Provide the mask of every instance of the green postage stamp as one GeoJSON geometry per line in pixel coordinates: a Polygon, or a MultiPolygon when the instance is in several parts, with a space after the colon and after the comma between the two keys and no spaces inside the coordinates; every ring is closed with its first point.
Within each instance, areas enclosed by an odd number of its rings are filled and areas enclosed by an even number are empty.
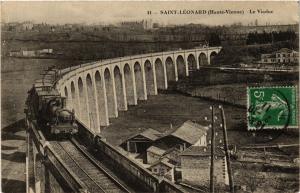
{"type": "Polygon", "coordinates": [[[293,86],[276,86],[272,87],[247,87],[247,104],[248,114],[247,118],[248,130],[269,129],[273,129],[298,128],[298,104],[297,87],[293,86]]]}

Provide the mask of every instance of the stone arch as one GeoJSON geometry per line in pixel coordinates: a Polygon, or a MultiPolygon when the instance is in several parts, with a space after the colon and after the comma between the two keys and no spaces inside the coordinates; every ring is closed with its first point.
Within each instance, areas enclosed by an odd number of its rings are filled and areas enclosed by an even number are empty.
{"type": "Polygon", "coordinates": [[[82,78],[80,76],[78,79],[79,98],[80,108],[80,113],[81,111],[80,115],[81,119],[80,120],[85,124],[87,125],[85,126],[89,126],[89,122],[87,102],[87,98],[85,92],[85,90],[82,78]]]}
{"type": "Polygon", "coordinates": [[[118,66],[115,66],[114,71],[115,88],[116,90],[117,106],[118,110],[126,110],[126,105],[124,91],[122,75],[118,66]]]}
{"type": "Polygon", "coordinates": [[[208,65],[208,59],[205,53],[201,52],[203,53],[200,53],[198,58],[199,62],[199,65],[202,66],[208,65]]]}
{"type": "Polygon", "coordinates": [[[188,67],[189,71],[196,71],[197,69],[197,62],[195,56],[193,54],[189,54],[187,58],[188,67]]]}
{"type": "Polygon", "coordinates": [[[186,66],[185,61],[182,55],[179,55],[176,60],[177,70],[178,74],[178,78],[181,78],[186,76],[186,66]]]}
{"type": "Polygon", "coordinates": [[[146,87],[147,95],[154,95],[155,93],[154,78],[153,71],[153,67],[150,61],[148,60],[146,60],[144,64],[144,68],[145,76],[146,87]]]}
{"type": "Polygon", "coordinates": [[[170,81],[176,81],[175,68],[174,62],[173,61],[171,57],[168,57],[165,62],[167,75],[167,80],[170,81]]]}
{"type": "Polygon", "coordinates": [[[105,85],[106,91],[107,102],[108,112],[108,116],[111,117],[117,117],[116,110],[115,98],[114,93],[114,86],[110,71],[107,67],[104,72],[105,85]]]}
{"type": "Polygon", "coordinates": [[[210,53],[210,64],[213,65],[215,64],[215,58],[217,54],[218,53],[214,51],[210,53]]]}
{"type": "Polygon", "coordinates": [[[103,84],[103,80],[101,78],[100,72],[97,70],[95,73],[95,87],[97,92],[96,93],[97,100],[98,104],[99,120],[101,126],[106,126],[109,124],[107,110],[106,95],[105,88],[103,84]]]}
{"type": "Polygon", "coordinates": [[[158,57],[155,61],[155,72],[156,76],[157,88],[160,89],[165,89],[165,76],[162,60],[159,58],[158,57]]]}
{"type": "Polygon", "coordinates": [[[97,131],[99,126],[98,123],[98,117],[96,103],[96,98],[94,92],[94,87],[90,73],[89,75],[88,73],[86,77],[87,93],[88,100],[89,112],[89,117],[90,127],[93,131],[97,131]]]}
{"type": "Polygon", "coordinates": [[[135,103],[134,91],[134,87],[132,73],[130,67],[128,63],[127,62],[124,66],[124,72],[125,86],[127,102],[130,105],[134,105],[135,103]]]}
{"type": "Polygon", "coordinates": [[[136,85],[136,89],[137,99],[142,100],[146,99],[145,98],[144,93],[144,85],[142,72],[141,67],[139,62],[135,62],[134,67],[135,81],[136,85]]]}
{"type": "Polygon", "coordinates": [[[71,95],[73,104],[73,108],[75,112],[75,116],[79,118],[80,116],[79,104],[77,94],[78,91],[76,90],[75,85],[73,81],[71,81],[71,95]]]}

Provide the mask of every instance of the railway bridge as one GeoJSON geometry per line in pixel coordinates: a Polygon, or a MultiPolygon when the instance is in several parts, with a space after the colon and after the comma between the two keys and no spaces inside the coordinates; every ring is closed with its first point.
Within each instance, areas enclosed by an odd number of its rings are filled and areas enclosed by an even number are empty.
{"type": "Polygon", "coordinates": [[[109,126],[109,118],[114,118],[118,117],[118,111],[126,111],[129,105],[137,105],[139,100],[147,100],[148,95],[157,95],[159,89],[167,89],[170,82],[174,82],[182,77],[189,76],[189,71],[200,69],[200,66],[209,65],[213,59],[220,51],[222,47],[208,47],[204,48],[198,48],[186,50],[180,50],[131,56],[112,59],[90,63],[69,68],[62,70],[63,75],[55,86],[61,95],[67,97],[67,108],[75,110],[76,117],[84,124],[96,133],[100,133],[101,126],[109,126]]]}
{"type": "MultiPolygon", "coordinates": [[[[129,105],[137,105],[139,100],[147,100],[148,95],[157,95],[158,90],[167,89],[171,82],[175,82],[180,78],[189,76],[190,71],[201,70],[201,66],[209,66],[215,55],[220,52],[221,47],[207,47],[138,55],[93,62],[64,69],[59,71],[59,77],[54,78],[53,86],[62,96],[66,97],[66,105],[68,109],[74,109],[79,132],[77,136],[65,141],[48,140],[35,120],[26,115],[27,139],[26,168],[27,179],[26,177],[27,192],[103,192],[186,192],[182,188],[166,179],[155,176],[136,161],[129,158],[125,151],[115,148],[100,136],[100,127],[109,125],[109,119],[118,117],[118,112],[127,110],[129,105]],[[131,183],[141,188],[134,191],[127,185],[131,183]]],[[[43,81],[48,74],[51,78],[53,74],[45,73],[43,81]]]]}

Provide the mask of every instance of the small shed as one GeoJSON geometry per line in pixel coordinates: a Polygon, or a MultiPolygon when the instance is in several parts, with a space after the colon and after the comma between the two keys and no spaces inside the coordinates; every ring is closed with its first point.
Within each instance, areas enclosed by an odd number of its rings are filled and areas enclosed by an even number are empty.
{"type": "Polygon", "coordinates": [[[148,164],[152,164],[156,162],[161,159],[162,156],[165,155],[165,154],[167,151],[161,148],[154,146],[152,146],[148,148],[147,151],[147,162],[148,164]]]}
{"type": "Polygon", "coordinates": [[[162,137],[155,141],[155,146],[165,149],[169,149],[175,147],[181,150],[183,150],[192,145],[199,146],[206,146],[207,144],[206,138],[207,136],[208,127],[204,126],[198,124],[188,120],[188,121],[184,122],[180,127],[173,129],[168,132],[162,137]]]}
{"type": "Polygon", "coordinates": [[[148,169],[154,174],[159,176],[163,176],[167,178],[172,181],[174,181],[174,170],[175,166],[173,164],[169,163],[167,159],[165,158],[161,160],[159,160],[151,165],[148,169]]]}
{"type": "Polygon", "coordinates": [[[206,137],[208,129],[209,128],[196,123],[189,120],[185,122],[182,125],[170,134],[170,135],[178,138],[184,141],[190,145],[198,144],[196,145],[198,146],[206,146],[206,137]]]}
{"type": "Polygon", "coordinates": [[[146,153],[147,149],[152,145],[154,141],[158,139],[161,135],[161,133],[153,129],[149,128],[140,133],[134,135],[130,137],[121,144],[120,146],[124,149],[129,152],[136,153],[146,153]]]}

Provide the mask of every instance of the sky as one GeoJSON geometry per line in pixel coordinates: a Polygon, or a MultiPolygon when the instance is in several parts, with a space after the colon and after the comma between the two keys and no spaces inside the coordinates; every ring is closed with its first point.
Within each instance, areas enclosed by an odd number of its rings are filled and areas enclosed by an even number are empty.
{"type": "Polygon", "coordinates": [[[123,21],[136,21],[144,19],[152,19],[153,22],[157,22],[163,24],[185,24],[190,23],[212,25],[224,25],[239,22],[246,25],[253,22],[257,19],[259,24],[263,25],[267,23],[276,24],[285,24],[298,23],[299,19],[299,8],[297,2],[220,2],[178,1],[172,2],[168,1],[133,1],[129,2],[125,1],[112,2],[100,1],[88,1],[84,2],[69,1],[61,2],[55,1],[49,2],[39,2],[41,1],[29,2],[20,1],[18,2],[2,2],[1,11],[1,17],[3,22],[15,22],[32,21],[35,23],[40,23],[45,22],[51,24],[80,23],[95,24],[99,23],[104,24],[114,24],[123,21]],[[229,10],[244,11],[244,14],[215,14],[211,15],[205,14],[160,14],[160,11],[167,11],[174,10],[180,11],[189,10],[213,10],[217,11],[224,10],[229,10]],[[273,11],[273,14],[262,14],[257,12],[258,9],[273,11]],[[255,11],[255,13],[250,14],[250,10],[255,11]],[[151,15],[146,14],[151,11],[151,15]]]}

